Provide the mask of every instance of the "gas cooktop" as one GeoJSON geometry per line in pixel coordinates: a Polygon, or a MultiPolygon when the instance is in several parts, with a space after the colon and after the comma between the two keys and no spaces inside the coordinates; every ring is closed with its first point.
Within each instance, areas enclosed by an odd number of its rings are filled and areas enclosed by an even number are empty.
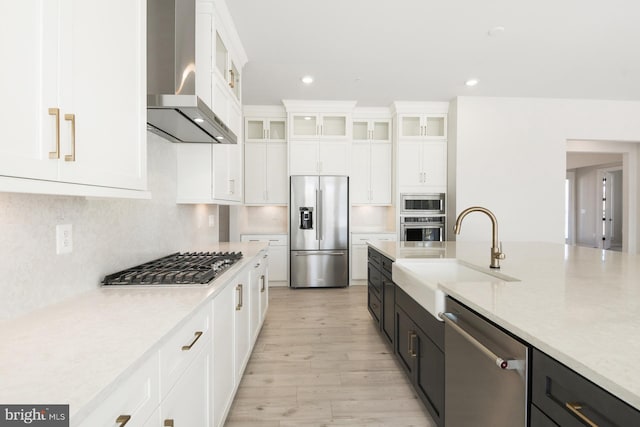
{"type": "Polygon", "coordinates": [[[102,282],[102,286],[127,285],[172,285],[195,284],[207,284],[243,257],[241,252],[190,252],[182,253],[179,252],[106,276],[102,282]]]}

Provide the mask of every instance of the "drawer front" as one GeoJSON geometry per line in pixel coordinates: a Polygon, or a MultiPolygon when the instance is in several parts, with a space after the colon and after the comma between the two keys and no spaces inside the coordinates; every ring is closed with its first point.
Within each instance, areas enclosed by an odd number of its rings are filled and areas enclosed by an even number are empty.
{"type": "Polygon", "coordinates": [[[373,263],[377,268],[381,268],[381,265],[382,255],[378,252],[370,247],[368,249],[368,261],[369,263],[373,263]]]}
{"type": "Polygon", "coordinates": [[[241,235],[241,242],[263,242],[267,243],[271,246],[287,246],[287,237],[286,233],[281,235],[241,235]]]}
{"type": "Polygon", "coordinates": [[[413,320],[416,324],[436,345],[441,351],[444,351],[444,324],[436,319],[406,293],[400,287],[396,286],[396,291],[395,295],[396,299],[396,304],[400,306],[413,320]]]}
{"type": "Polygon", "coordinates": [[[534,405],[530,405],[530,427],[557,427],[559,426],[555,423],[534,405]]]}
{"type": "Polygon", "coordinates": [[[390,280],[392,276],[392,265],[393,261],[390,259],[383,256],[382,255],[381,260],[382,267],[381,271],[384,275],[385,274],[390,280]]]}
{"type": "Polygon", "coordinates": [[[378,325],[381,317],[382,310],[382,306],[379,298],[373,292],[369,291],[368,294],[368,307],[369,311],[372,315],[378,325]]]}
{"type": "Polygon", "coordinates": [[[136,427],[143,426],[160,403],[158,370],[159,362],[158,354],[154,353],[144,364],[122,382],[103,400],[97,408],[93,411],[80,423],[78,427],[113,427],[121,424],[128,419],[127,426],[136,427]]]}
{"type": "Polygon", "coordinates": [[[607,426],[640,426],[640,412],[567,367],[538,350],[534,349],[533,353],[532,384],[532,402],[558,425],[570,427],[582,427],[586,424],[579,420],[584,417],[600,427],[607,426]]]}
{"type": "Polygon", "coordinates": [[[375,266],[375,265],[369,262],[367,270],[367,277],[369,290],[374,292],[381,299],[382,285],[382,276],[379,270],[375,266]]]}
{"type": "Polygon", "coordinates": [[[173,333],[165,344],[160,348],[160,362],[161,396],[165,396],[196,356],[210,340],[211,331],[210,328],[211,305],[207,304],[202,308],[193,316],[177,331],[173,333]]]}

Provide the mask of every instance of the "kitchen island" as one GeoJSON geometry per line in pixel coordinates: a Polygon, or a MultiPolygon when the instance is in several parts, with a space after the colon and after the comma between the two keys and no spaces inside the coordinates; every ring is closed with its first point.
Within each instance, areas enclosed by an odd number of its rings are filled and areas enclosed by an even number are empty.
{"type": "MultiPolygon", "coordinates": [[[[206,334],[193,350],[204,343],[207,347],[219,337],[228,337],[234,334],[233,313],[242,313],[243,300],[237,305],[234,301],[236,282],[240,281],[247,289],[251,270],[265,258],[267,243],[220,243],[207,249],[214,251],[241,251],[244,257],[207,285],[187,285],[102,287],[70,299],[0,323],[0,404],[69,404],[71,425],[91,425],[91,420],[84,422],[85,418],[102,405],[121,385],[149,365],[151,377],[158,376],[158,350],[161,360],[168,360],[165,344],[173,344],[173,338],[195,319],[196,327],[206,334]],[[219,313],[211,312],[211,307],[227,293],[231,296],[227,309],[233,316],[223,324],[211,324],[219,313]]],[[[160,403],[161,392],[153,388],[159,380],[152,378],[150,387],[144,386],[146,399],[160,403]]],[[[181,349],[184,355],[198,340],[189,329],[179,345],[192,344],[181,349]]],[[[170,381],[178,370],[174,369],[160,385],[162,393],[168,390],[170,381]]],[[[236,360],[236,373],[241,374],[249,354],[242,360],[236,360]]],[[[104,425],[112,425],[116,417],[103,420],[104,425]]],[[[230,366],[223,366],[222,370],[233,372],[233,361],[230,366]]],[[[244,300],[244,306],[249,307],[250,300],[244,300]]],[[[142,425],[140,421],[131,421],[135,425],[142,425]]],[[[246,340],[251,338],[247,327],[246,340]]],[[[221,412],[215,419],[224,419],[221,412]]],[[[151,411],[157,408],[150,404],[151,411]]]]}
{"type": "MultiPolygon", "coordinates": [[[[469,281],[436,283],[438,289],[565,365],[634,407],[640,410],[640,341],[636,340],[640,333],[640,257],[616,252],[546,243],[520,243],[504,243],[505,258],[498,273],[518,281],[469,281]]],[[[422,242],[369,242],[369,246],[399,264],[404,260],[431,262],[456,260],[488,274],[495,274],[489,269],[490,243],[422,242]]]]}

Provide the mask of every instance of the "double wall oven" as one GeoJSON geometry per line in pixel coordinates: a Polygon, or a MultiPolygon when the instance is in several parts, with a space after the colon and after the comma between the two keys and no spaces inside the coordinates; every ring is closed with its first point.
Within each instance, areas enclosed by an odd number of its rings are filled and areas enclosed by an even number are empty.
{"type": "Polygon", "coordinates": [[[420,242],[435,241],[444,241],[446,237],[445,234],[446,226],[445,193],[436,193],[432,194],[401,194],[400,225],[400,241],[416,241],[420,242]]]}

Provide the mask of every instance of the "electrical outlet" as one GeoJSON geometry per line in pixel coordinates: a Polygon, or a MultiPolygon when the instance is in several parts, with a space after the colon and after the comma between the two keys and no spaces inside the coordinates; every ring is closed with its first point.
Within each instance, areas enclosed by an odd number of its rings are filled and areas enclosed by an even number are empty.
{"type": "Polygon", "coordinates": [[[213,214],[208,216],[209,223],[209,227],[215,227],[215,214],[214,216],[213,214]]]}
{"type": "Polygon", "coordinates": [[[65,254],[72,253],[73,248],[72,229],[72,224],[65,224],[61,225],[56,225],[56,254],[65,254]]]}

